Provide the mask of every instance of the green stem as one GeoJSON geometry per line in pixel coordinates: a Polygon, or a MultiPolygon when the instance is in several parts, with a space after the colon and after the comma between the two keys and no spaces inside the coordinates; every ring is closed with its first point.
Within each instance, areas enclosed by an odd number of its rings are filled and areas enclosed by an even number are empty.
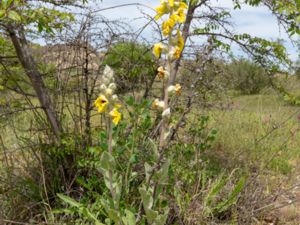
{"type": "MultiPolygon", "coordinates": [[[[107,117],[108,135],[109,133],[108,142],[108,152],[109,152],[112,157],[113,155],[113,150],[112,143],[113,139],[112,134],[112,122],[109,117],[108,119],[107,117]]],[[[115,211],[116,209],[117,211],[119,207],[118,204],[115,204],[117,202],[116,199],[116,194],[113,185],[113,171],[111,170],[109,170],[109,180],[110,192],[114,202],[115,211]]]]}

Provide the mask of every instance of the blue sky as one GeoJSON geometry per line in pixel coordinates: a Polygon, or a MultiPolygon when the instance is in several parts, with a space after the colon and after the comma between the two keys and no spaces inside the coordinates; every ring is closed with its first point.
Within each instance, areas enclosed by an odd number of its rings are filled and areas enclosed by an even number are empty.
{"type": "MultiPolygon", "coordinates": [[[[233,10],[232,0],[212,0],[213,4],[216,6],[224,7],[228,9],[232,10],[232,21],[234,24],[234,30],[239,33],[248,33],[252,35],[273,40],[280,38],[286,40],[285,46],[286,46],[292,60],[296,60],[298,55],[295,47],[291,43],[288,38],[288,36],[283,29],[279,27],[277,22],[274,16],[269,12],[267,8],[263,7],[256,7],[256,8],[244,5],[241,10],[233,10]]],[[[144,26],[146,20],[142,19],[144,13],[152,16],[156,15],[154,11],[145,7],[129,6],[101,11],[101,14],[106,17],[115,19],[120,18],[129,23],[135,30],[139,30],[140,28],[144,26]]],[[[122,4],[138,3],[146,5],[153,8],[159,5],[159,0],[103,0],[102,3],[98,3],[98,7],[103,9],[104,8],[115,6],[122,4]]],[[[150,38],[153,36],[150,29],[146,29],[142,34],[144,38],[150,38]]],[[[236,50],[235,50],[238,55],[240,53],[236,50]]]]}

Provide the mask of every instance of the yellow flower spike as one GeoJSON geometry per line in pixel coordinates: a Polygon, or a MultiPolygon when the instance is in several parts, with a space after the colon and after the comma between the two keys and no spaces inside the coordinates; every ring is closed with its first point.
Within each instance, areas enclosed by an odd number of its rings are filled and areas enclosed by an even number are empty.
{"type": "Polygon", "coordinates": [[[173,15],[172,14],[170,18],[171,18],[176,22],[180,23],[184,23],[186,19],[186,15],[184,11],[186,9],[182,8],[179,8],[173,15]]]}
{"type": "Polygon", "coordinates": [[[177,29],[177,45],[179,48],[181,52],[182,52],[182,51],[184,47],[184,40],[179,29],[177,29]]]}
{"type": "Polygon", "coordinates": [[[170,7],[174,7],[174,0],[168,0],[170,7]]]}
{"type": "Polygon", "coordinates": [[[105,111],[109,102],[105,96],[103,95],[101,95],[95,100],[94,105],[98,108],[98,112],[101,113],[105,111]]]}
{"type": "Polygon", "coordinates": [[[172,16],[167,20],[168,21],[163,22],[162,26],[163,34],[164,36],[168,36],[172,31],[172,30],[174,27],[176,22],[172,16]]]}
{"type": "Polygon", "coordinates": [[[186,9],[188,9],[188,7],[186,3],[182,2],[179,3],[179,8],[186,9]]]}
{"type": "Polygon", "coordinates": [[[154,45],[153,50],[153,54],[154,54],[156,58],[160,58],[161,56],[161,55],[163,48],[163,44],[162,43],[158,43],[154,45]]]}
{"type": "Polygon", "coordinates": [[[166,2],[161,2],[161,5],[156,8],[155,9],[155,10],[157,14],[154,18],[156,20],[160,19],[164,14],[168,14],[170,11],[166,2]]]}
{"type": "Polygon", "coordinates": [[[175,87],[175,91],[177,96],[179,96],[181,92],[181,90],[182,88],[180,84],[176,84],[175,87]]]}
{"type": "Polygon", "coordinates": [[[117,108],[113,108],[113,110],[109,113],[110,117],[111,115],[112,121],[115,125],[119,125],[118,124],[121,119],[121,114],[118,110],[117,108]]]}

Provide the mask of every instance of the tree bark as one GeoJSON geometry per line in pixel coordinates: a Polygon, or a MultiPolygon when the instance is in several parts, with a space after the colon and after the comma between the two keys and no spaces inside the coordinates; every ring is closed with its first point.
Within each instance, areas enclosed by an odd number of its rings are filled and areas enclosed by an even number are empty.
{"type": "Polygon", "coordinates": [[[36,63],[33,57],[29,47],[23,29],[17,29],[13,26],[7,27],[8,32],[17,54],[17,56],[30,80],[33,87],[37,95],[40,104],[44,112],[51,127],[53,134],[55,135],[56,141],[60,141],[60,136],[62,129],[58,121],[57,116],[55,112],[53,104],[50,97],[47,89],[45,85],[40,72],[38,71],[36,63]]]}

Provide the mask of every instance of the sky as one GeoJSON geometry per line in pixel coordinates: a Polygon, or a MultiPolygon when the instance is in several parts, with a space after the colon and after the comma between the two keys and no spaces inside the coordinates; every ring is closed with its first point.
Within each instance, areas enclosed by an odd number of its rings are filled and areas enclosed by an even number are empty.
{"type": "MultiPolygon", "coordinates": [[[[289,40],[288,36],[283,29],[279,27],[275,17],[272,15],[266,7],[254,7],[243,5],[241,10],[233,10],[232,0],[212,0],[213,5],[228,8],[232,13],[232,21],[234,24],[234,30],[238,33],[248,33],[251,35],[272,40],[283,39],[285,40],[285,44],[291,59],[295,61],[298,55],[296,48],[289,40]]],[[[122,20],[128,22],[132,26],[134,30],[140,30],[145,24],[145,20],[140,17],[143,17],[142,12],[152,16],[156,15],[153,9],[154,8],[159,5],[159,0],[104,0],[98,4],[98,8],[104,10],[98,13],[110,19],[117,19],[122,18],[122,20]],[[122,4],[130,4],[133,3],[138,3],[150,7],[152,9],[142,6],[126,6],[118,8],[113,8],[109,9],[109,7],[113,7],[122,4]]],[[[153,35],[151,29],[145,29],[142,34],[143,38],[150,39],[153,35]]],[[[234,53],[240,54],[239,51],[234,49],[234,53]]]]}

